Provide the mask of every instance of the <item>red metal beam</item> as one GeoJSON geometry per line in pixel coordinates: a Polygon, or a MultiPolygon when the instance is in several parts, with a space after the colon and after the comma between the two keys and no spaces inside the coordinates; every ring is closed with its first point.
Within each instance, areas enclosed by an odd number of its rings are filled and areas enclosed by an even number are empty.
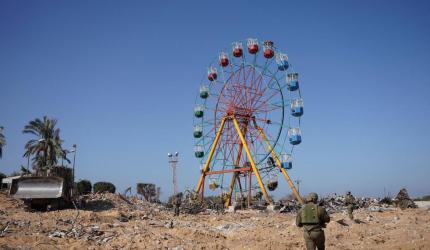
{"type": "Polygon", "coordinates": [[[241,172],[252,171],[252,169],[250,168],[236,168],[234,169],[222,170],[206,172],[205,175],[209,175],[225,173],[237,172],[241,172]]]}

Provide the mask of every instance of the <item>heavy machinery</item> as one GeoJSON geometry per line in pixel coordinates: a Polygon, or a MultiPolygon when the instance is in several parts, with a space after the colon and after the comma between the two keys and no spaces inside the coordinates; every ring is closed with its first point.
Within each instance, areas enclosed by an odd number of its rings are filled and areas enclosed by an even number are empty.
{"type": "Polygon", "coordinates": [[[31,208],[39,210],[54,210],[70,206],[72,203],[74,196],[73,188],[74,184],[72,170],[71,168],[59,166],[54,166],[37,170],[29,176],[24,176],[13,180],[11,185],[10,194],[12,197],[24,200],[31,208]]]}

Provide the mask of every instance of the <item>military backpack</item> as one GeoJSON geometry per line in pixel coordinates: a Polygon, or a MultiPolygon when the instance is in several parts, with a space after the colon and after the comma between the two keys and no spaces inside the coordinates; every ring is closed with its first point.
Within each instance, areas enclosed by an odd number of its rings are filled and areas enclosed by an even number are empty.
{"type": "Polygon", "coordinates": [[[301,212],[301,222],[304,224],[317,224],[321,221],[319,221],[318,212],[318,205],[314,204],[305,204],[301,212]]]}

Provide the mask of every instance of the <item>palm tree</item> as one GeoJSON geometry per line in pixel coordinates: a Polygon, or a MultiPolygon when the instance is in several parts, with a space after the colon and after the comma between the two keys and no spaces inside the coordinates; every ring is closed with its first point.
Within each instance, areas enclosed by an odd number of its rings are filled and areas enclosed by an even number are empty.
{"type": "Polygon", "coordinates": [[[66,158],[67,151],[62,148],[63,141],[60,137],[60,129],[56,128],[57,120],[55,119],[51,119],[44,115],[43,120],[37,118],[34,120],[29,122],[24,128],[23,133],[28,134],[32,134],[37,137],[28,141],[25,146],[25,150],[24,157],[28,157],[33,156],[33,164],[34,168],[38,168],[51,167],[56,165],[59,158],[65,159],[66,161],[71,162],[66,158]]]}
{"type": "Polygon", "coordinates": [[[0,126],[0,158],[2,158],[3,151],[3,147],[6,145],[6,140],[4,135],[3,132],[4,127],[0,126]]]}

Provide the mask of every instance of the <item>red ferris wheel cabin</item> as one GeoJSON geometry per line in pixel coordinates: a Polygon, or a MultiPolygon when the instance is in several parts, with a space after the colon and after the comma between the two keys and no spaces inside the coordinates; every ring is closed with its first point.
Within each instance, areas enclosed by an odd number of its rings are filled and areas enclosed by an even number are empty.
{"type": "Polygon", "coordinates": [[[243,53],[242,43],[238,42],[234,42],[236,43],[233,43],[233,56],[236,57],[240,57],[244,54],[243,53]]]}
{"type": "Polygon", "coordinates": [[[256,54],[258,51],[259,50],[258,41],[257,39],[250,38],[247,40],[248,52],[251,54],[256,54]]]}
{"type": "Polygon", "coordinates": [[[272,58],[274,55],[273,42],[271,41],[265,41],[264,44],[264,57],[268,59],[272,58]]]}
{"type": "Polygon", "coordinates": [[[223,52],[222,51],[219,57],[219,63],[222,67],[226,67],[229,63],[229,60],[227,54],[223,52]]]}
{"type": "Polygon", "coordinates": [[[211,81],[215,81],[217,78],[217,72],[216,68],[212,67],[210,69],[209,67],[208,74],[208,80],[211,81]]]}

